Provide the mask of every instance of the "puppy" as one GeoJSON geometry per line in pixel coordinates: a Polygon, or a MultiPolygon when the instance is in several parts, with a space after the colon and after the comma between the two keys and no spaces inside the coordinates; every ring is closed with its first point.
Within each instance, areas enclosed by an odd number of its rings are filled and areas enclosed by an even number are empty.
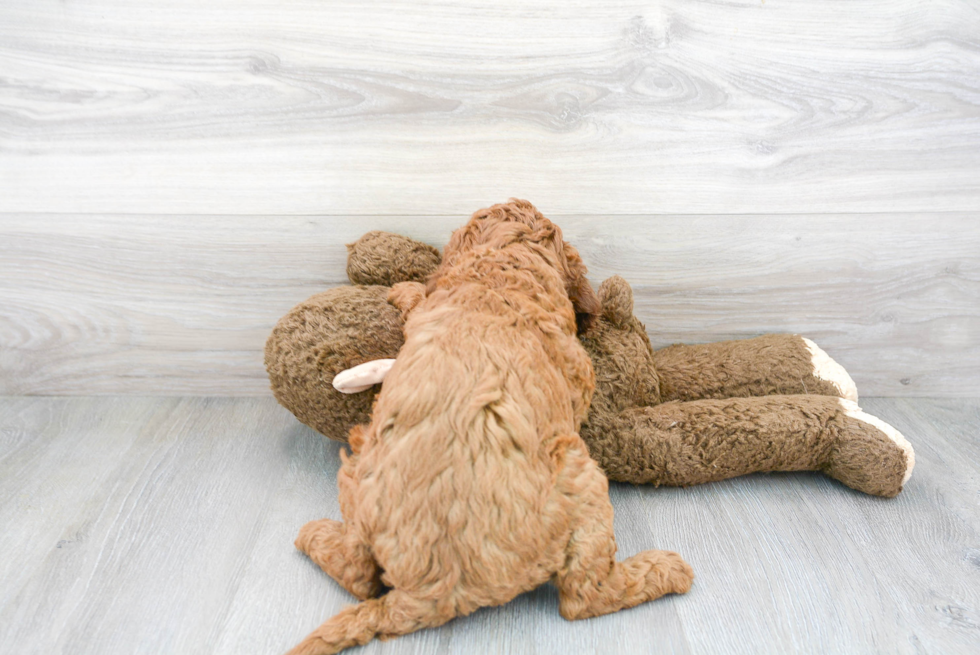
{"type": "Polygon", "coordinates": [[[426,286],[405,282],[394,286],[388,299],[406,315],[405,342],[377,398],[370,425],[351,430],[351,457],[344,456],[338,483],[343,523],[327,519],[306,524],[295,545],[362,602],[332,617],[290,652],[294,655],[323,654],[441,624],[485,606],[499,605],[552,579],[559,589],[561,615],[570,620],[600,615],[691,588],[692,570],[676,553],[649,550],[617,563],[608,483],[577,434],[594,390],[594,372],[576,335],[600,309],[577,251],[563,241],[561,231],[526,201],[513,200],[475,213],[468,224],[453,234],[442,263],[426,286]]]}

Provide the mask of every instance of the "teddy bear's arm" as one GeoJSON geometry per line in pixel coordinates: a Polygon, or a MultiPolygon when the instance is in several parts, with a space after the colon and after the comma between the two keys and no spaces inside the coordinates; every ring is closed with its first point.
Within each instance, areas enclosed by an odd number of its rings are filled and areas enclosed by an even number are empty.
{"type": "Polygon", "coordinates": [[[423,282],[437,267],[441,260],[440,252],[433,247],[406,237],[391,233],[379,231],[373,231],[367,233],[355,242],[347,246],[348,251],[347,274],[352,284],[392,286],[400,282],[423,282]]]}
{"type": "Polygon", "coordinates": [[[597,461],[611,480],[658,485],[685,486],[726,479],[755,472],[819,470],[861,492],[890,497],[898,494],[915,465],[912,447],[897,430],[880,420],[861,411],[856,404],[846,399],[812,395],[787,395],[668,403],[626,410],[602,426],[583,426],[583,436],[597,461]]]}
{"type": "Polygon", "coordinates": [[[778,394],[810,394],[836,396],[857,402],[856,386],[846,371],[813,342],[798,335],[771,334],[751,339],[696,345],[675,345],[654,352],[654,363],[660,377],[662,399],[666,401],[759,396],[778,394]]]}

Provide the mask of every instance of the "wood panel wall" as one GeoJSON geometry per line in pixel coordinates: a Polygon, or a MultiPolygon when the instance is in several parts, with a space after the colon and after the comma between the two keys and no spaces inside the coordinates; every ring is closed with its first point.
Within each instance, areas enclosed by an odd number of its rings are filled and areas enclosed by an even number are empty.
{"type": "MultiPolygon", "coordinates": [[[[0,223],[5,255],[0,263],[1,394],[113,393],[235,395],[266,394],[268,383],[261,363],[264,340],[279,317],[308,295],[345,282],[345,246],[369,229],[393,230],[441,246],[460,219],[456,217],[376,217],[168,216],[44,216],[7,214],[0,223]]],[[[977,395],[980,391],[980,233],[971,214],[907,215],[677,216],[565,216],[560,219],[567,239],[579,247],[596,284],[613,273],[623,275],[635,288],[637,315],[645,322],[654,345],[750,337],[767,332],[800,332],[814,339],[850,370],[863,395],[977,395]]]]}

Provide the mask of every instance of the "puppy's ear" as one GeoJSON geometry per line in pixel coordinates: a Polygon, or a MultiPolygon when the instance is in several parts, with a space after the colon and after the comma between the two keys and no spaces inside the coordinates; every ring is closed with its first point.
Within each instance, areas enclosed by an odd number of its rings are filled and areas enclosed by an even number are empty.
{"type": "Polygon", "coordinates": [[[453,266],[462,254],[473,250],[480,241],[482,234],[486,228],[485,221],[490,215],[492,207],[474,212],[467,224],[453,232],[447,244],[444,248],[440,265],[431,273],[426,282],[426,290],[429,295],[436,290],[438,282],[445,270],[453,266]]]}
{"type": "Polygon", "coordinates": [[[576,321],[579,335],[587,331],[601,311],[601,304],[590,283],[586,277],[587,269],[575,248],[565,243],[563,249],[566,268],[566,288],[576,313],[576,321]]]}

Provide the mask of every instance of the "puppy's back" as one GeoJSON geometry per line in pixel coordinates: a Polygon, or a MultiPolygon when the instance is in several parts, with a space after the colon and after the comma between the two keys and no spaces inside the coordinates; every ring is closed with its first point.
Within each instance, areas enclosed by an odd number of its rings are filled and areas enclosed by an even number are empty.
{"type": "Polygon", "coordinates": [[[567,384],[538,340],[525,333],[508,318],[436,311],[428,317],[422,312],[384,385],[373,414],[371,448],[361,454],[361,480],[357,521],[385,575],[385,584],[430,598],[451,598],[457,612],[466,614],[480,606],[502,603],[547,581],[562,561],[559,536],[565,529],[552,492],[554,466],[546,444],[573,423],[567,384]]]}

